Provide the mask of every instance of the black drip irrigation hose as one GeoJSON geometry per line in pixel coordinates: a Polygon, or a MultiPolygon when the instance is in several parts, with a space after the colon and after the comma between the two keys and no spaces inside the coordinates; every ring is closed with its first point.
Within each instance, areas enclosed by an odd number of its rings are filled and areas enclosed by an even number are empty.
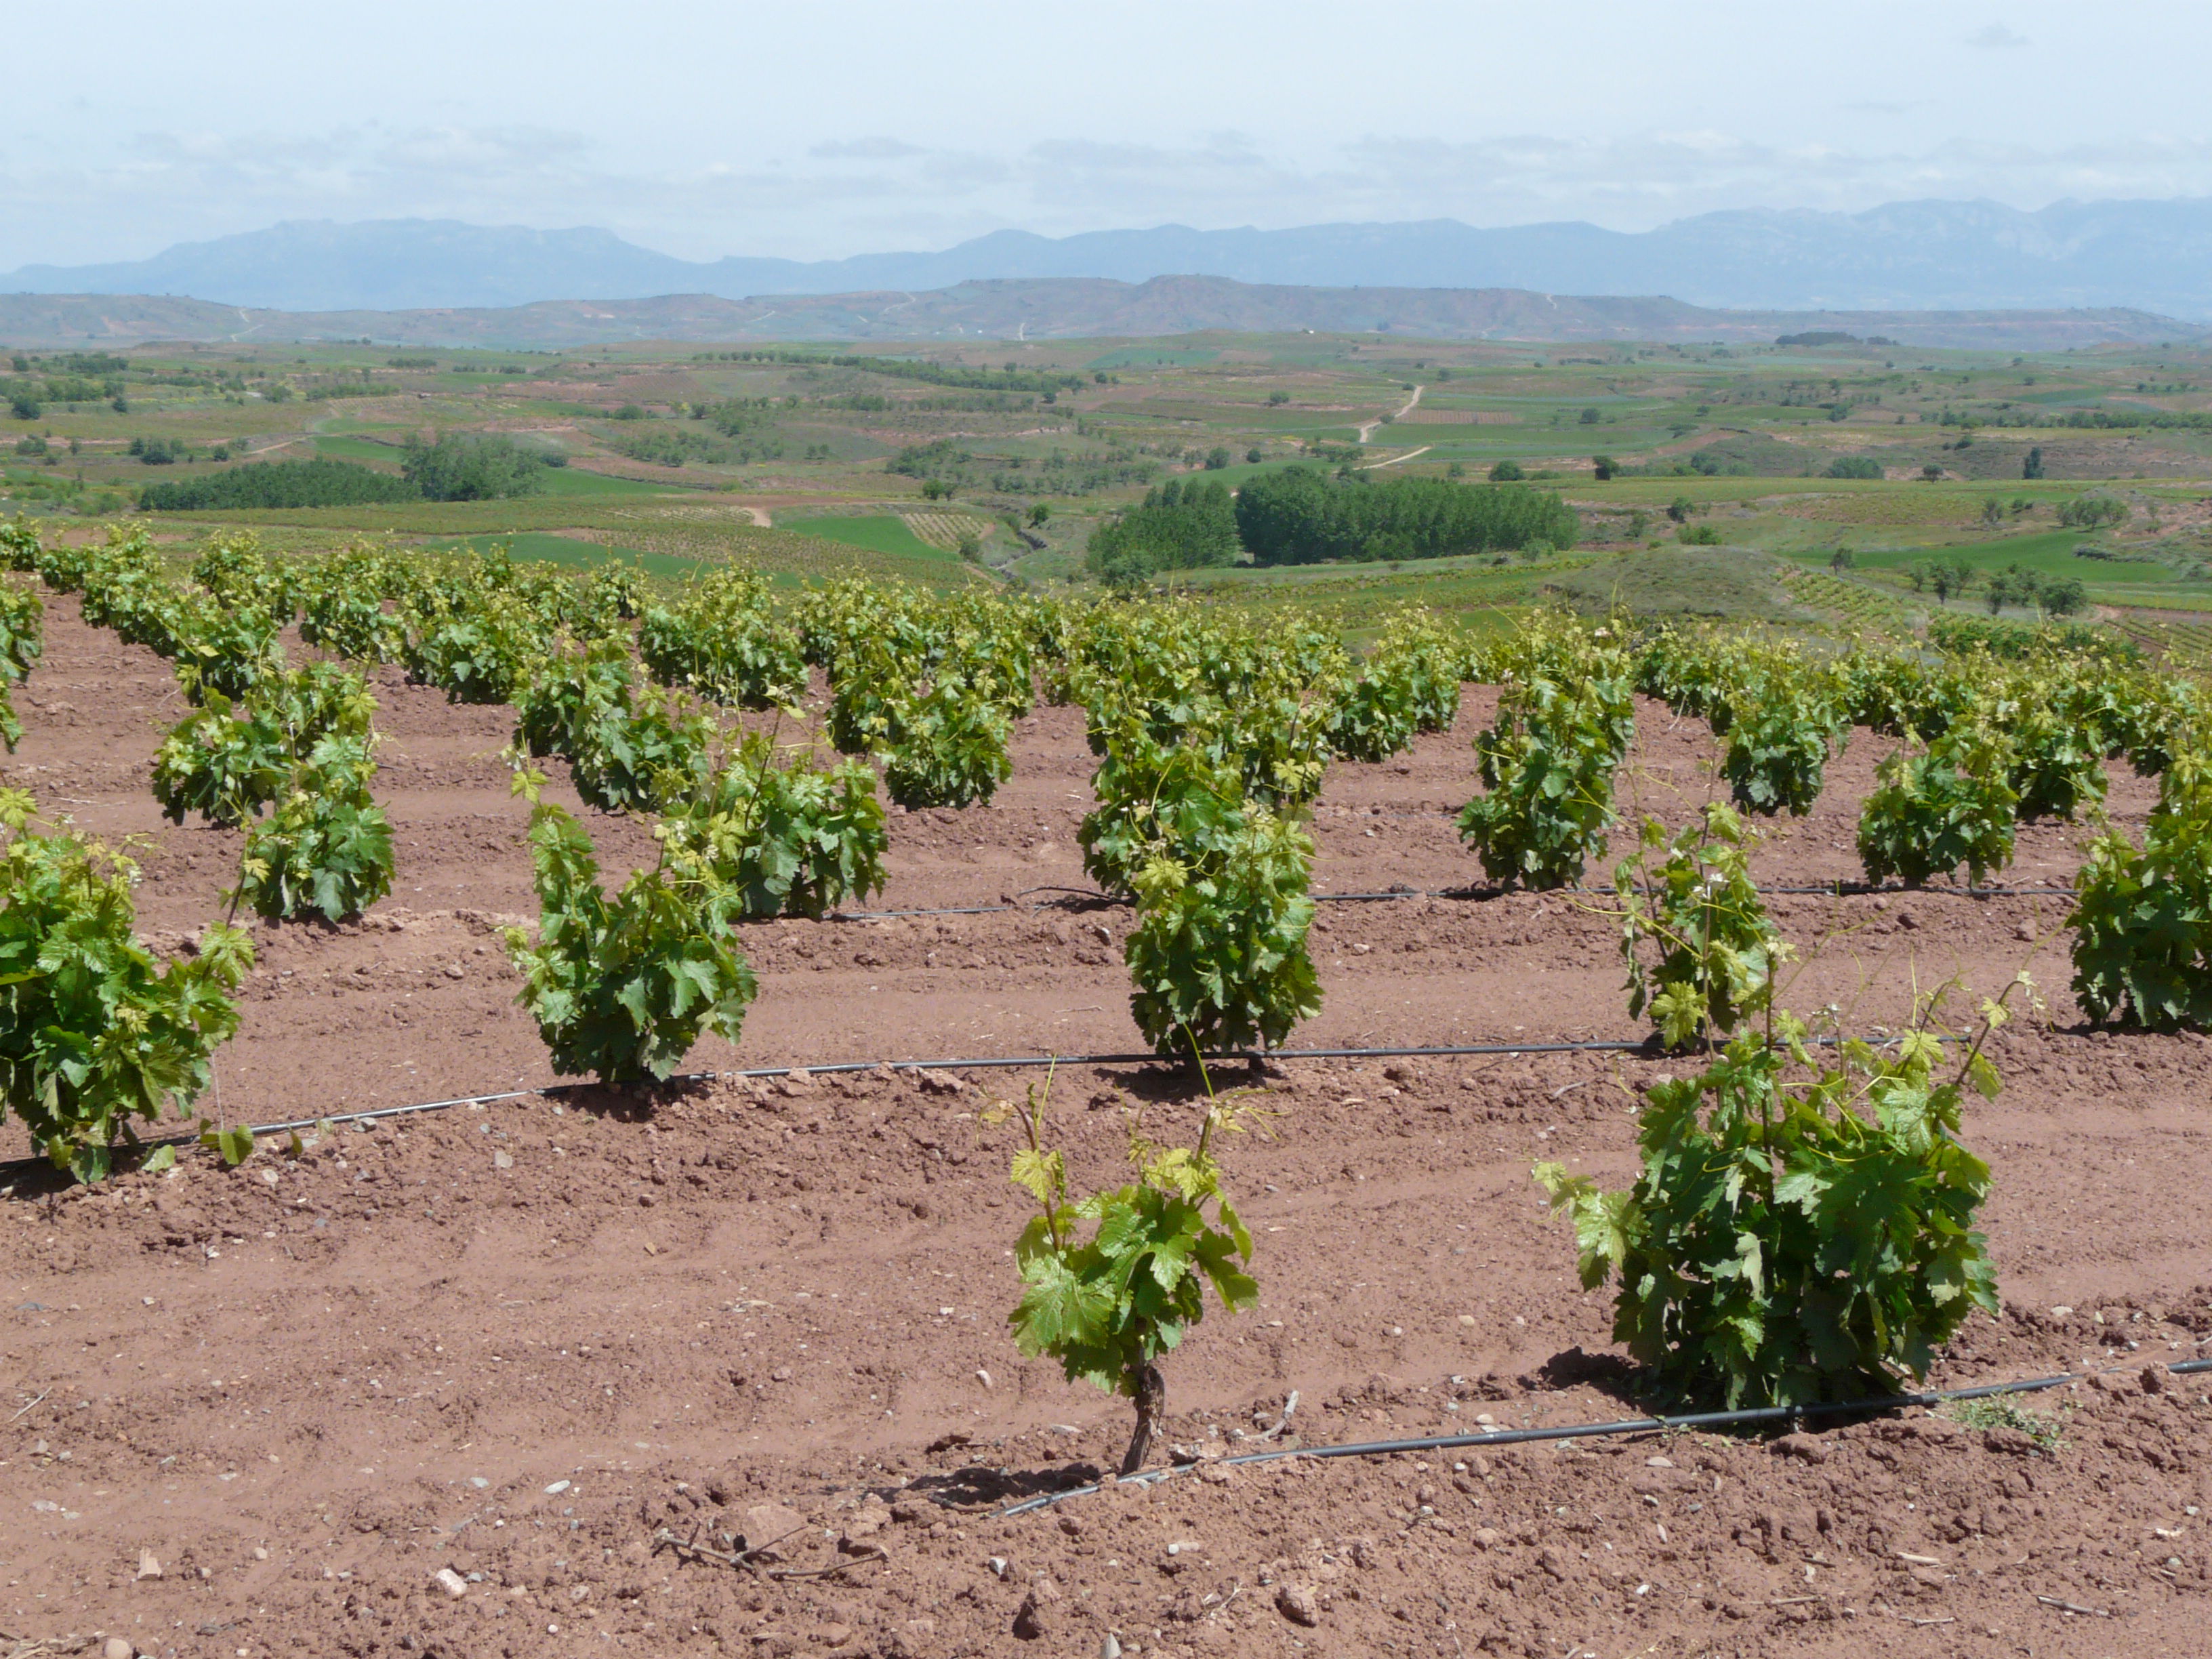
{"type": "MultiPolygon", "coordinates": [[[[849,1075],[884,1070],[915,1073],[967,1070],[1000,1070],[1180,1063],[1181,1056],[1139,1052],[834,1062],[674,1074],[663,1082],[687,1085],[726,1079],[765,1080],[799,1075],[849,1075]]],[[[1443,1059],[1577,1053],[1638,1053],[1650,1051],[1653,1038],[1435,1046],[1393,1046],[1234,1051],[1201,1056],[1207,1066],[1341,1059],[1407,1058],[1443,1059]]],[[[574,1082],[523,1088],[247,1126],[256,1139],[344,1123],[360,1123],[526,1098],[553,1097],[603,1085],[574,1082]]],[[[184,1134],[137,1142],[142,1151],[198,1144],[197,1135],[184,1134]]],[[[48,1160],[33,1156],[0,1162],[0,1179],[13,1171],[47,1167],[48,1160]]],[[[1840,1040],[1831,1036],[1803,1038],[1807,1047],[1832,1046],[1840,1040]]],[[[1876,1047],[1896,1040],[1884,1037],[1876,1047]]]]}
{"type": "MultiPolygon", "coordinates": [[[[1127,908],[1130,900],[1086,890],[1038,887],[1017,895],[1013,902],[963,907],[865,911],[832,910],[823,920],[843,922],[1024,912],[1087,906],[1127,908]],[[1028,905],[1018,902],[1031,892],[1059,891],[1071,896],[1028,905]]],[[[1755,885],[1755,890],[1764,895],[1859,896],[1953,896],[1979,899],[2004,896],[2075,896],[2076,890],[2070,886],[1932,887],[1877,886],[1840,881],[1828,884],[1755,885]]],[[[1459,887],[1433,890],[1399,888],[1376,891],[1310,894],[1315,902],[1370,902],[1425,898],[1464,901],[1501,896],[1512,890],[1480,887],[1459,887]]],[[[1612,894],[1613,889],[1571,886],[1556,890],[1574,894],[1612,894]]]]}
{"type": "MultiPolygon", "coordinates": [[[[2049,1390],[2133,1368],[2121,1364],[2094,1372],[2069,1373],[1994,1384],[1865,1400],[1744,1409],[1533,1429],[1492,1431],[1476,1434],[1276,1449],[1212,1460],[1226,1466],[1251,1465],[1300,1457],[1323,1459],[1506,1446],[1540,1442],[1797,1421],[1814,1415],[1874,1414],[1907,1407],[1930,1407],[1953,1401],[2049,1390]]],[[[1177,1468],[1150,1471],[1029,1498],[995,1512],[994,1518],[1009,1518],[1123,1485],[1151,1486],[1166,1480],[1177,1468]]],[[[2212,1358],[2174,1362],[2164,1369],[2179,1375],[2212,1371],[2212,1358]]]]}
{"type": "MultiPolygon", "coordinates": [[[[769,1080],[797,1075],[850,1075],[879,1071],[927,1072],[1121,1066],[1176,1062],[1180,1057],[1151,1052],[849,1061],[677,1074],[665,1080],[671,1084],[699,1084],[726,1079],[769,1080]]],[[[1381,1058],[1446,1058],[1544,1054],[1635,1052],[1648,1048],[1649,1039],[1478,1045],[1285,1049],[1236,1052],[1203,1056],[1206,1065],[1223,1066],[1262,1061],[1381,1058]]],[[[252,1126],[251,1131],[256,1137],[295,1132],[322,1124],[364,1121],[528,1097],[551,1097],[600,1086],[588,1083],[560,1084],[252,1126]]],[[[170,1142],[142,1144],[185,1144],[191,1137],[179,1137],[170,1142]]]]}
{"type": "MultiPolygon", "coordinates": [[[[678,1085],[728,1079],[768,1080],[797,1075],[848,1075],[880,1071],[921,1072],[1120,1066],[1178,1062],[1180,1056],[1145,1052],[833,1062],[675,1074],[664,1081],[678,1085]]],[[[1454,1058],[1567,1053],[1632,1053],[1649,1048],[1648,1039],[1412,1047],[1406,1046],[1240,1051],[1202,1056],[1209,1066],[1293,1060],[1383,1058],[1454,1058]]],[[[529,1087],[252,1125],[248,1133],[259,1138],[349,1122],[366,1122],[526,1098],[556,1097],[599,1086],[587,1082],[529,1087]]],[[[197,1136],[186,1134],[137,1142],[143,1151],[198,1144],[197,1136]]],[[[0,1178],[10,1171],[49,1166],[46,1159],[33,1157],[0,1162],[0,1178]]]]}

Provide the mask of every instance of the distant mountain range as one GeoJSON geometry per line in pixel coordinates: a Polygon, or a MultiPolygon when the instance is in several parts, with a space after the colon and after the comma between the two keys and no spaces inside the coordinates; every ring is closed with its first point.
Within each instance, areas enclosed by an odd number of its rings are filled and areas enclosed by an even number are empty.
{"type": "Polygon", "coordinates": [[[938,252],[891,252],[817,262],[736,257],[697,263],[653,252],[600,229],[543,230],[422,220],[300,222],[171,248],[149,260],[90,266],[29,265],[0,278],[0,293],[192,295],[251,307],[305,311],[503,307],[556,300],[937,291],[986,280],[1083,277],[1141,283],[1163,276],[1205,275],[1253,284],[1662,295],[1705,307],[1875,310],[2132,307],[2212,322],[2212,199],[2063,203],[2030,213],[1986,202],[1907,201],[1857,214],[1750,210],[1706,214],[1632,234],[1575,222],[1479,229],[1451,220],[1204,231],[1174,225],[1051,238],[1002,230],[938,252]]]}
{"type": "Polygon", "coordinates": [[[1126,339],[1218,333],[1293,335],[1394,332],[1414,340],[1487,338],[1553,342],[1772,341],[1777,336],[1826,330],[1913,346],[2027,350],[2195,338],[2206,331],[2196,325],[2128,308],[1964,311],[1796,311],[1705,309],[1671,299],[1575,297],[1519,289],[1260,285],[1209,276],[1164,276],[1138,283],[1091,278],[985,280],[920,292],[902,289],[736,300],[697,294],[644,299],[544,301],[517,307],[297,312],[145,295],[0,295],[0,343],[41,349],[162,340],[250,343],[340,340],[420,347],[554,348],[650,340],[698,343],[822,341],[1126,339]]]}

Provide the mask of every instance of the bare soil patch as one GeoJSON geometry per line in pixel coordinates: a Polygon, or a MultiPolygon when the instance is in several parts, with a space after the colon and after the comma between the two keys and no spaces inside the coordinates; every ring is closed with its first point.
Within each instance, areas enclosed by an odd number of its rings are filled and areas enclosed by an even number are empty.
{"type": "MultiPolygon", "coordinates": [[[[66,1191],[18,1170],[0,1206],[12,1277],[0,1304],[0,1632],[118,1635],[148,1653],[913,1655],[1165,1653],[2149,1655],[2199,1651],[2212,1487],[2212,1384],[2158,1367],[2212,1352],[2206,1042],[2087,1034],[2066,995],[2063,897],[1930,893],[1778,897],[1800,943],[1850,930],[1808,963],[1790,1001],[1848,1005],[1861,1026],[1904,1018],[1913,975],[1995,989],[2025,963],[2051,994],[2051,1023],[2000,1040],[2004,1095],[1969,1112],[1966,1138],[1996,1170],[1985,1221],[2007,1304],[1944,1357],[1940,1384],[2120,1365],[2108,1383],[2033,1397],[2060,1443],[1921,1412],[1774,1438],[1674,1434],[1471,1453],[1222,1468],[1298,1393],[1289,1434],[1306,1444],[1639,1416],[1601,1297],[1586,1295],[1527,1175],[1537,1157],[1629,1180],[1637,1086],[1682,1062],[1601,1054],[1278,1064],[1252,1079],[1281,1110],[1275,1137],[1229,1148],[1230,1186],[1259,1237],[1260,1309],[1204,1323],[1169,1361],[1171,1443],[1199,1459],[1185,1474],[1002,1521],[1000,1506],[1112,1466],[1127,1409],[1018,1357],[1005,1329],[1022,1203],[977,1113],[1018,1073],[882,1074],[528,1097],[337,1133],[306,1152],[66,1191]],[[839,1571],[781,1581],[654,1547],[663,1531],[719,1549],[793,1528],[769,1565],[839,1571]]],[[[536,908],[500,750],[510,712],[459,707],[383,676],[384,798],[398,835],[399,890],[358,927],[261,929],[243,1032],[218,1060],[225,1112],[258,1122],[553,1081],[495,934],[536,908]]],[[[1135,1048],[1120,949],[1128,912],[1097,907],[747,928],[763,988],[741,1045],[702,1044],[700,1068],[1135,1048]]],[[[1611,925],[1586,895],[1513,896],[1327,905],[1314,940],[1328,1004],[1297,1041],[1322,1047],[1629,1036],[1611,925]]],[[[161,662],[84,627],[58,598],[8,778],[108,837],[143,836],[143,927],[173,944],[218,913],[237,837],[161,822],[146,783],[158,731],[183,712],[161,662]]],[[[1019,730],[1013,780],[990,810],[896,816],[886,909],[984,906],[1083,881],[1073,831],[1091,795],[1079,712],[1042,708],[1019,730]]],[[[1457,730],[1383,766],[1334,768],[1315,822],[1322,891],[1460,888],[1480,874],[1452,830],[1491,696],[1470,690],[1457,730]]],[[[1082,1181],[1117,1169],[1131,1108],[1163,1132],[1195,1115],[1189,1079],[1131,1065],[1064,1071],[1054,1097],[1082,1181]]],[[[1850,829],[1883,744],[1860,732],[1810,817],[1782,824],[1758,856],[1764,878],[1802,885],[1856,877],[1850,829]]],[[[1646,704],[1628,790],[1676,821],[1704,794],[1710,734],[1646,704]]],[[[2081,831],[2033,825],[2010,883],[2062,885],[2081,831]]],[[[592,817],[610,869],[650,851],[635,826],[592,817]]],[[[2153,797],[2120,768],[2112,805],[2129,822],[2153,797]]]]}

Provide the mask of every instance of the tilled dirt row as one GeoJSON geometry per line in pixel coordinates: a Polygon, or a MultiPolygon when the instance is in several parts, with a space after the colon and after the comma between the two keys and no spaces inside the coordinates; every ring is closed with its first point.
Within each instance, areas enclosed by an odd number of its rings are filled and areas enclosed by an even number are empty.
{"type": "MultiPolygon", "coordinates": [[[[1261,1308],[1202,1324],[1167,1364],[1182,1475],[1000,1521],[1006,1500],[1084,1481],[1119,1456],[1127,1408],[1018,1355],[1005,1327],[1022,1205],[981,1109],[1035,1075],[977,1070],[703,1084],[629,1097],[584,1089],[349,1128],[226,1172],[205,1160],[74,1193],[19,1175],[0,1213],[16,1275],[1,1318],[0,1632],[118,1635],[148,1652],[913,1654],[1143,1652],[2154,1654],[2197,1650],[2212,1384],[2156,1367],[2212,1352],[2205,1042],[2074,1030],[2057,899],[1929,894],[1775,899],[1808,959],[1790,1001],[1872,1027],[1908,1017],[1911,986],[1958,975],[1979,995],[2030,966],[2051,1007],[1997,1040],[2004,1095],[1969,1112],[1967,1138],[1996,1172],[1984,1219],[2008,1306],[1945,1357],[1945,1383],[2118,1365],[2107,1384],[2039,1398],[2060,1443],[1922,1413],[1765,1441],[1683,1434],[1382,1459],[1225,1467],[1272,1425],[1301,1445],[1639,1415],[1602,1300],[1576,1284],[1571,1235],[1545,1214],[1527,1171],[1537,1158],[1629,1181],[1638,1086],[1683,1062],[1610,1053],[1282,1063],[1225,1081],[1264,1091],[1273,1133],[1229,1146],[1228,1181],[1257,1237],[1261,1308]],[[746,1568],[673,1551],[663,1535],[719,1551],[788,1531],[775,1555],[746,1568]]],[[[262,1121],[550,1079],[495,934],[535,908],[502,764],[507,711],[459,708],[389,678],[379,686],[402,890],[356,928],[264,930],[242,1034],[221,1060],[226,1109],[262,1121]]],[[[1120,908],[1081,908],[747,928],[763,989],[738,1048],[702,1045],[702,1066],[1131,1049],[1120,908]]],[[[1329,1003],[1301,1045],[1630,1036],[1609,921],[1592,895],[1330,905],[1314,936],[1329,1003]]],[[[58,599],[11,778],[106,834],[150,833],[141,916],[173,939],[215,913],[236,838],[161,824],[144,784],[156,728],[179,714],[157,661],[82,627],[58,599]]],[[[1036,885],[1083,885],[1073,837],[1091,769],[1076,714],[1044,709],[1022,727],[1014,780],[992,811],[895,817],[889,909],[993,904],[1036,885]]],[[[1446,815],[1473,785],[1467,741],[1489,709],[1471,690],[1459,729],[1382,768],[1337,767],[1315,820],[1322,890],[1459,886],[1476,874],[1446,815]]],[[[1080,1182],[1115,1178],[1133,1113],[1163,1138],[1195,1119],[1191,1079],[1142,1065],[1063,1068],[1052,1097],[1080,1182]]],[[[1850,829],[1881,746],[1861,733],[1815,813],[1760,849],[1761,872],[1787,883],[1850,877],[1850,829]]],[[[1710,736],[1647,706],[1632,787],[1678,819],[1703,793],[1710,736]]],[[[2021,885],[2064,875],[2079,830],[2024,830],[2021,885]]],[[[650,848],[633,825],[592,819],[611,870],[650,848]]],[[[2124,821],[2152,797],[2121,769],[2113,802],[2124,821]]]]}

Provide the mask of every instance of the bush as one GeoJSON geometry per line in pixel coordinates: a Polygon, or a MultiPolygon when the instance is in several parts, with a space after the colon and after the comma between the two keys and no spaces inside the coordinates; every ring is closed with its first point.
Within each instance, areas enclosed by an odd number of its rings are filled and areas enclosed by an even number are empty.
{"type": "Polygon", "coordinates": [[[1919,754],[1902,746],[1877,768],[1877,786],[1863,804],[1856,839],[1868,881],[1877,884],[1895,874],[1909,886],[1920,886],[1931,876],[1967,867],[1970,885],[1978,885],[1988,871],[2009,864],[2013,856],[2014,811],[2019,799],[2008,780],[2013,757],[2004,739],[1973,725],[1954,727],[1919,754]]]}
{"type": "Polygon", "coordinates": [[[136,1146],[135,1120],[156,1121],[172,1105],[181,1116],[210,1083],[211,1051],[237,1029],[238,1013],[231,998],[253,962],[252,943],[239,931],[218,925],[205,931],[194,955],[160,966],[135,936],[131,890],[137,872],[130,861],[66,829],[46,836],[27,832],[34,804],[21,792],[0,790],[0,823],[9,832],[0,901],[0,972],[9,993],[0,1002],[0,1078],[4,1078],[4,1104],[23,1123],[35,1148],[82,1182],[98,1182],[108,1174],[117,1139],[136,1146]]]}
{"type": "Polygon", "coordinates": [[[1369,654],[1362,674],[1337,686],[1326,726],[1332,753],[1341,758],[1377,763],[1408,747],[1416,734],[1448,729],[1458,710],[1463,649],[1451,635],[1418,612],[1408,612],[1394,618],[1369,654]]]}
{"type": "Polygon", "coordinates": [[[1133,1184],[1073,1200],[1063,1153],[1046,1147],[1044,1128],[1049,1081],[1042,1097],[1033,1085],[1024,1109],[1001,1103],[983,1115],[988,1125],[1019,1115],[1026,1144],[1012,1159],[1012,1179],[1035,1199],[1042,1211],[1023,1229],[1014,1255],[1027,1290],[1009,1319],[1023,1355],[1058,1359],[1068,1381],[1087,1381],[1132,1400],[1138,1420],[1119,1468],[1125,1477],[1142,1469],[1165,1412],[1167,1386],[1157,1363],[1204,1316],[1204,1289],[1210,1284],[1225,1310],[1234,1313],[1255,1305],[1258,1285],[1239,1264],[1249,1265],[1254,1243],[1221,1188],[1219,1168],[1209,1152],[1213,1133],[1240,1127],[1235,1110],[1212,1097],[1195,1148],[1160,1148],[1132,1133],[1131,1158],[1140,1173],[1133,1184]]]}
{"type": "Polygon", "coordinates": [[[325,736],[296,771],[271,816],[255,823],[249,832],[241,865],[240,898],[268,920],[299,920],[313,913],[334,924],[352,920],[391,891],[394,875],[393,848],[389,821],[369,792],[375,769],[366,741],[356,736],[325,736]]]}
{"type": "Polygon", "coordinates": [[[155,795],[170,822],[183,824],[187,813],[196,813],[217,827],[234,828],[244,823],[285,788],[295,757],[290,739],[273,712],[252,704],[236,705],[222,693],[207,691],[202,708],[172,727],[155,757],[152,782],[155,795]]]}
{"type": "Polygon", "coordinates": [[[634,706],[629,699],[597,707],[574,732],[572,780],[584,804],[609,812],[668,811],[700,793],[712,778],[711,749],[716,732],[712,716],[679,703],[676,696],[653,688],[640,695],[634,706]]]}
{"type": "Polygon", "coordinates": [[[806,696],[805,661],[795,632],[778,622],[769,609],[766,580],[749,572],[717,572],[674,605],[646,606],[639,632],[639,653],[648,672],[663,685],[684,686],[720,704],[754,709],[797,706],[806,696]]]}
{"type": "MultiPolygon", "coordinates": [[[[518,1000],[537,1022],[556,1074],[594,1076],[606,1085],[670,1077],[705,1030],[736,1042],[757,982],[730,939],[734,904],[716,882],[694,863],[667,860],[653,869],[636,871],[611,901],[601,890],[592,839],[571,817],[551,803],[538,801],[529,832],[542,919],[535,947],[520,927],[506,931],[507,953],[526,983],[518,1000]]],[[[536,781],[525,777],[519,787],[534,793],[536,781]]]]}
{"type": "Polygon", "coordinates": [[[1926,1373],[1936,1351],[1976,1309],[1995,1316],[1999,1307],[1984,1238],[1971,1226],[1989,1188],[1988,1168],[1957,1141],[1965,1083],[1993,1097],[1999,1085],[1976,1039],[1954,1075],[1939,1080],[1935,1068],[1948,1064],[1941,1041],[1923,1029],[1911,1033],[1893,1058],[1851,1042],[1833,1065],[1817,1065],[1798,1039],[1802,1028],[1785,1021],[1786,1048],[1771,1048],[1763,1034],[1743,1034],[1701,1075],[1651,1085],[1639,1121],[1644,1171],[1631,1191],[1607,1194],[1556,1163],[1537,1165],[1537,1181],[1576,1226],[1582,1284],[1592,1290],[1618,1277],[1613,1334],[1674,1395],[1733,1408],[1885,1395],[1926,1373]]]}
{"type": "Polygon", "coordinates": [[[1314,847],[1297,825],[1259,805],[1237,808],[1234,825],[1209,846],[1181,846],[1158,842],[1131,878],[1139,915],[1124,949],[1134,984],[1131,1012],[1147,1041],[1161,1054],[1278,1047],[1296,1024],[1320,1010],[1322,992],[1305,945],[1316,906],[1308,895],[1314,847]]]}
{"type": "Polygon", "coordinates": [[[210,690],[234,698],[246,696],[265,680],[284,672],[285,655],[279,636],[283,623],[258,606],[216,605],[193,628],[181,631],[174,644],[178,680],[188,701],[198,703],[210,690]]]}
{"type": "Polygon", "coordinates": [[[882,739],[885,784],[893,802],[909,810],[932,806],[962,806],[988,802],[1012,770],[1007,751],[1012,730],[1006,712],[982,690],[959,678],[945,677],[928,687],[896,690],[886,703],[882,739]]]}
{"type": "Polygon", "coordinates": [[[1824,477],[1838,479],[1880,480],[1885,476],[1884,469],[1879,461],[1869,456],[1841,456],[1832,460],[1826,470],[1824,477]]]}
{"type": "Polygon", "coordinates": [[[2124,524],[2130,515],[2127,504],[2118,497],[2100,492],[2094,492],[2072,498],[2059,506],[2057,520],[2063,527],[2091,530],[2124,524]]]}
{"type": "Polygon", "coordinates": [[[2072,931],[2073,992],[2089,1019],[2158,1030],[2212,1026],[2212,794],[2201,759],[2192,756],[2176,760],[2139,852],[2116,828],[2094,840],[2075,878],[2076,900],[2066,923],[2072,931]]]}
{"type": "Polygon", "coordinates": [[[1628,970],[1629,1013],[1635,1019],[1649,1010],[1664,1042],[1672,1049],[1733,1033],[1741,1020],[1771,1006],[1775,971],[1790,954],[1748,872],[1747,831],[1737,815],[1723,805],[1707,805],[1700,819],[1669,841],[1656,820],[1646,820],[1638,855],[1618,865],[1613,884],[1623,905],[1621,951],[1628,970]],[[1656,948],[1657,961],[1647,967],[1643,947],[1656,948]],[[1664,849],[1655,870],[1650,855],[1664,849]]]}
{"type": "Polygon", "coordinates": [[[1489,879],[1543,890],[1580,881],[1587,859],[1603,855],[1613,817],[1612,778],[1632,735],[1633,706],[1628,683],[1607,672],[1581,677],[1578,684],[1545,674],[1510,687],[1500,700],[1497,723],[1475,739],[1479,775],[1486,792],[1463,808],[1458,825],[1462,839],[1475,849],[1489,879]]]}
{"type": "Polygon", "coordinates": [[[421,616],[403,653],[411,678],[445,690],[450,702],[495,705],[510,701],[528,665],[541,655],[545,646],[537,621],[520,601],[507,594],[475,595],[464,605],[421,616]]]}
{"type": "Polygon", "coordinates": [[[737,913],[750,919],[804,915],[817,920],[847,900],[864,901],[882,889],[887,839],[874,772],[863,762],[848,761],[823,769],[808,753],[779,766],[768,734],[747,733],[710,788],[662,822],[660,836],[673,853],[696,857],[734,897],[737,913]]]}
{"type": "Polygon", "coordinates": [[[1823,787],[1826,761],[1848,739],[1849,727],[1831,694],[1802,673],[1761,673],[1732,694],[1721,769],[1738,807],[1767,817],[1786,810],[1796,817],[1808,813],[1823,787]]]}

